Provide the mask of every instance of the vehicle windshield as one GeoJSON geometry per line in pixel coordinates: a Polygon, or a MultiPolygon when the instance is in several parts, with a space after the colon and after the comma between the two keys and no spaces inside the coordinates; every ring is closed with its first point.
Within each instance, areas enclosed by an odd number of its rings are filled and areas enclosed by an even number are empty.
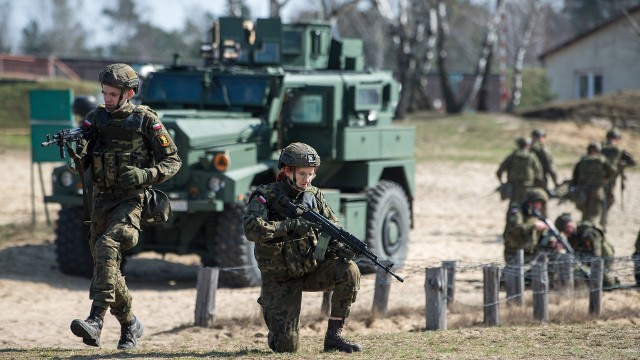
{"type": "Polygon", "coordinates": [[[229,107],[246,106],[264,106],[266,101],[267,85],[268,78],[263,76],[226,75],[222,74],[213,76],[207,87],[203,86],[204,73],[154,73],[143,83],[143,103],[157,103],[229,107]]]}

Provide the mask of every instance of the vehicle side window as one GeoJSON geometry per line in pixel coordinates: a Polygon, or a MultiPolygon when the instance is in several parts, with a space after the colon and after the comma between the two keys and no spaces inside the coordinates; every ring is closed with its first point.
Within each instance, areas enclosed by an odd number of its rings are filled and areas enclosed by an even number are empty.
{"type": "Polygon", "coordinates": [[[290,99],[292,102],[290,110],[290,121],[294,123],[305,124],[318,124],[322,123],[324,117],[323,95],[321,94],[301,94],[290,99]]]}

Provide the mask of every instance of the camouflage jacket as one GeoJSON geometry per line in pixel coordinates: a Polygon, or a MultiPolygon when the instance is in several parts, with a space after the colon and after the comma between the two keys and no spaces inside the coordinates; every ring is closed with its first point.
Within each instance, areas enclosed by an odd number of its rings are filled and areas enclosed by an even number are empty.
{"type": "Polygon", "coordinates": [[[521,247],[526,254],[535,254],[541,244],[545,243],[545,239],[550,236],[547,231],[536,231],[535,224],[538,218],[533,215],[526,205],[522,206],[516,203],[512,203],[507,213],[505,229],[503,235],[507,252],[514,252],[521,247]]]}
{"type": "Polygon", "coordinates": [[[514,150],[508,157],[504,159],[496,173],[497,177],[502,183],[502,173],[506,171],[507,173],[507,182],[518,182],[528,186],[540,185],[543,180],[543,174],[541,165],[535,155],[528,150],[524,149],[514,150]]]}
{"type": "MultiPolygon", "coordinates": [[[[319,234],[317,230],[312,230],[302,236],[287,230],[286,225],[287,218],[278,207],[276,199],[279,194],[283,193],[290,198],[292,202],[314,210],[332,222],[338,224],[337,218],[327,203],[322,193],[317,187],[309,186],[303,193],[293,194],[289,186],[282,182],[276,182],[258,187],[250,197],[248,210],[244,218],[244,232],[247,239],[255,243],[254,253],[259,267],[264,277],[283,279],[300,277],[316,270],[319,264],[318,260],[314,259],[313,255],[319,234]],[[262,196],[263,203],[258,195],[262,196]]],[[[328,254],[335,254],[336,242],[332,241],[329,245],[328,254]]]]}
{"type": "Polygon", "coordinates": [[[599,187],[604,186],[608,179],[615,175],[616,171],[603,155],[587,155],[582,157],[580,161],[576,165],[573,170],[572,183],[573,185],[585,187],[599,187]]]}
{"type": "Polygon", "coordinates": [[[576,256],[583,256],[610,257],[614,256],[614,248],[606,239],[604,233],[600,228],[588,221],[583,221],[578,224],[575,232],[568,237],[569,242],[576,252],[576,256]]]}
{"type": "Polygon", "coordinates": [[[178,155],[175,143],[153,110],[145,106],[137,106],[129,102],[115,112],[109,113],[103,105],[90,112],[82,122],[81,127],[88,135],[87,161],[85,165],[91,165],[94,185],[107,188],[118,188],[117,180],[121,169],[125,166],[130,165],[142,168],[149,168],[151,177],[145,185],[163,182],[177,173],[181,166],[181,160],[178,155]]]}
{"type": "Polygon", "coordinates": [[[547,176],[550,177],[556,187],[558,184],[557,177],[557,173],[553,162],[553,158],[550,152],[546,148],[543,144],[537,142],[531,146],[531,150],[536,156],[541,166],[545,183],[546,185],[547,176]]]}

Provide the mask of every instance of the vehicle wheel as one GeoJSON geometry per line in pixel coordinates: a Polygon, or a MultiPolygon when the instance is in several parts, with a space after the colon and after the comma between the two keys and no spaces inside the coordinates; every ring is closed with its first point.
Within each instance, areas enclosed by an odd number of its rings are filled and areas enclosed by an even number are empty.
{"type": "Polygon", "coordinates": [[[88,240],[89,226],[83,223],[83,207],[63,207],[59,212],[59,217],[57,221],[55,246],[56,258],[60,269],[64,274],[91,278],[93,273],[93,261],[90,250],[88,240]]]}
{"type": "MultiPolygon", "coordinates": [[[[411,224],[411,212],[408,198],[403,189],[396,183],[382,179],[377,186],[369,190],[368,195],[367,218],[367,244],[370,251],[377,255],[379,261],[388,259],[394,263],[394,269],[402,266],[406,258],[411,224]]],[[[363,257],[357,261],[362,273],[371,273],[376,271],[376,266],[370,260],[363,257]]]]}
{"type": "Polygon", "coordinates": [[[254,244],[244,236],[243,225],[243,219],[246,209],[246,204],[231,204],[225,206],[225,210],[206,223],[205,230],[209,254],[202,257],[203,264],[207,266],[216,266],[222,268],[219,277],[219,286],[233,288],[256,286],[261,283],[261,276],[254,255],[254,244]]]}

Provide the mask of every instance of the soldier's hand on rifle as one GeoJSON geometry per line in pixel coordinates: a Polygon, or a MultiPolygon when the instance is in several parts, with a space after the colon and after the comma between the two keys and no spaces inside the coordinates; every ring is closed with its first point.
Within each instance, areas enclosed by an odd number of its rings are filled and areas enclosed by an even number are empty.
{"type": "Polygon", "coordinates": [[[535,224],[534,225],[536,231],[543,231],[549,229],[548,225],[543,221],[541,220],[536,220],[535,224]]]}
{"type": "Polygon", "coordinates": [[[302,235],[306,234],[313,229],[318,229],[318,230],[322,229],[322,226],[302,218],[291,218],[286,220],[286,227],[288,231],[292,231],[298,235],[302,235]]]}
{"type": "Polygon", "coordinates": [[[143,169],[132,166],[126,166],[124,172],[119,176],[118,181],[120,185],[124,188],[132,188],[147,182],[150,176],[149,169],[143,169]]]}

